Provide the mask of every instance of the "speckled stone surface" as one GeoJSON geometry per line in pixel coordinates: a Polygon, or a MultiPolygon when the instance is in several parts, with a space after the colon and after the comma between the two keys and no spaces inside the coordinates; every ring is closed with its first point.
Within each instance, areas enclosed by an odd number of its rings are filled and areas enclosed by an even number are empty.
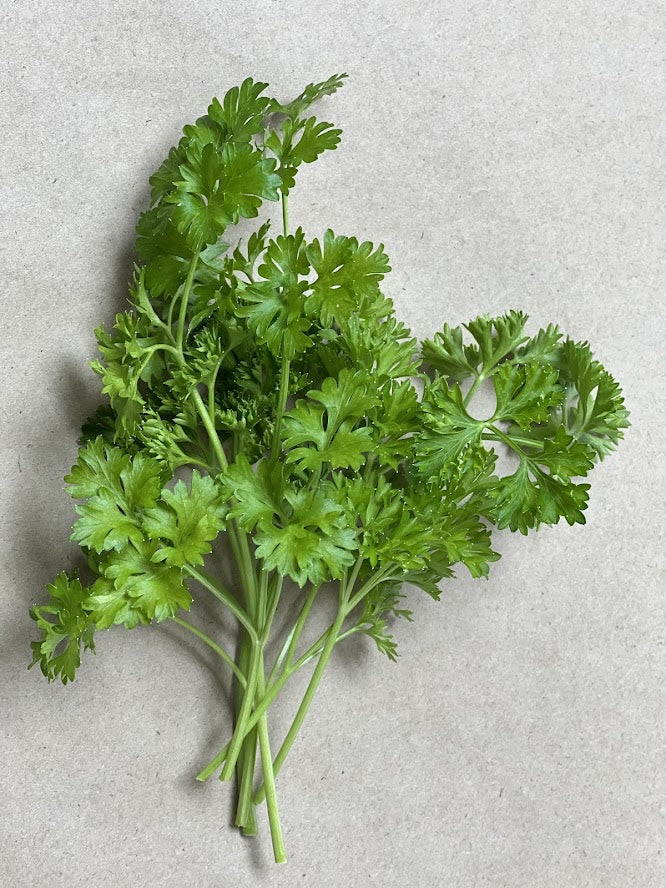
{"type": "MultiPolygon", "coordinates": [[[[0,239],[3,275],[0,470],[2,771],[0,886],[66,888],[238,888],[251,885],[326,888],[661,888],[666,882],[664,831],[663,295],[664,291],[664,4],[615,0],[459,3],[307,2],[3,2],[1,78],[2,157],[0,239]],[[200,786],[193,776],[225,739],[229,726],[226,676],[169,628],[108,632],[72,686],[48,685],[36,670],[25,671],[33,632],[26,608],[43,597],[43,586],[77,554],[68,539],[73,512],[61,482],[74,458],[77,428],[98,401],[98,381],[85,366],[94,349],[93,328],[121,307],[131,269],[133,226],[147,199],[147,178],[186,124],[212,99],[251,73],[285,98],[340,69],[351,74],[346,88],[319,109],[345,130],[341,147],[301,173],[290,216],[313,237],[326,227],[385,243],[395,269],[385,283],[401,317],[420,337],[483,312],[525,309],[535,329],[554,320],[576,338],[586,338],[624,386],[634,425],[618,453],[595,470],[587,527],[552,527],[529,539],[503,534],[496,541],[504,555],[487,583],[462,577],[445,585],[440,604],[414,594],[415,622],[396,627],[403,656],[392,665],[361,640],[339,648],[278,784],[289,862],[275,867],[263,813],[261,839],[243,839],[230,827],[231,791],[217,780],[200,786]]],[[[298,681],[271,725],[278,738],[297,699],[298,681]]]]}

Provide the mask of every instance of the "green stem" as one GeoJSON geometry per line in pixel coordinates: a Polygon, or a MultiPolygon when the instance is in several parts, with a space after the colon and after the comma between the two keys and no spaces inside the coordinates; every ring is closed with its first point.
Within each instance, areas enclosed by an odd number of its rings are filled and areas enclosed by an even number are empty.
{"type": "Polygon", "coordinates": [[[390,571],[395,565],[381,569],[370,578],[360,589],[348,603],[345,611],[345,615],[349,614],[375,586],[389,578],[390,571]]]}
{"type": "MultiPolygon", "coordinates": [[[[253,788],[257,746],[257,731],[253,728],[244,738],[237,766],[239,789],[237,812],[235,822],[242,830],[245,835],[257,835],[257,827],[255,807],[252,801],[253,788]]],[[[242,640],[239,662],[241,670],[248,673],[252,643],[247,633],[242,640]]],[[[236,688],[236,720],[239,717],[244,696],[239,692],[240,684],[236,688]]]]}
{"type": "MultiPolygon", "coordinates": [[[[248,731],[252,730],[257,724],[260,718],[269,708],[288,679],[295,670],[295,666],[291,668],[285,668],[273,685],[268,690],[252,713],[247,722],[246,729],[248,731]]],[[[197,775],[196,779],[203,782],[207,780],[225,761],[230,750],[231,743],[229,741],[209,764],[197,775]]]]}
{"type": "Polygon", "coordinates": [[[364,558],[362,555],[359,555],[346,585],[346,593],[348,598],[352,592],[361,568],[363,564],[364,558]]]}
{"type": "Polygon", "coordinates": [[[178,617],[170,617],[171,621],[183,627],[196,636],[216,652],[231,669],[242,687],[246,687],[246,682],[245,677],[231,656],[211,639],[208,635],[191,624],[178,617]]]}
{"type": "MultiPolygon", "coordinates": [[[[324,671],[337,640],[338,633],[342,627],[346,614],[345,608],[341,604],[338,614],[329,631],[327,640],[319,660],[312,675],[305,694],[294,719],[280,748],[273,763],[273,774],[277,775],[293,744],[303,723],[324,671]]],[[[254,803],[260,803],[270,790],[265,778],[263,783],[254,795],[254,803]]]]}
{"type": "MultiPolygon", "coordinates": [[[[264,570],[260,570],[258,587],[257,610],[257,622],[260,627],[264,626],[266,621],[268,600],[268,572],[264,570]]],[[[266,643],[262,632],[262,643],[266,643]]]]}
{"type": "MultiPolygon", "coordinates": [[[[529,446],[537,448],[541,447],[541,443],[537,440],[511,434],[511,440],[515,443],[525,446],[529,446]]],[[[494,442],[502,441],[506,444],[506,439],[503,439],[493,432],[494,433],[482,434],[482,440],[496,441],[494,442]]]]}
{"type": "Polygon", "coordinates": [[[199,239],[195,247],[194,254],[191,260],[181,299],[176,336],[176,347],[182,355],[185,325],[190,294],[195,274],[199,259],[199,254],[201,243],[199,239]]]}
{"type": "Polygon", "coordinates": [[[270,635],[270,631],[280,598],[283,582],[283,577],[276,574],[273,583],[267,587],[266,596],[266,605],[264,611],[263,624],[260,639],[263,648],[266,644],[270,635]]]}
{"type": "Polygon", "coordinates": [[[253,638],[247,680],[247,684],[239,714],[230,744],[228,753],[220,779],[227,781],[231,779],[239,756],[243,740],[249,728],[248,723],[252,711],[261,661],[261,649],[258,643],[253,638]]]}
{"type": "Polygon", "coordinates": [[[529,455],[524,452],[520,447],[516,445],[515,441],[493,425],[488,425],[488,429],[494,434],[511,449],[517,453],[522,457],[529,461],[530,459],[529,455]]]}
{"type": "Polygon", "coordinates": [[[280,440],[282,419],[285,411],[288,392],[290,361],[286,354],[283,354],[281,368],[279,398],[275,421],[271,453],[271,460],[276,463],[281,449],[281,442],[280,440]]]}
{"type": "Polygon", "coordinates": [[[282,211],[283,233],[286,238],[288,231],[288,200],[287,195],[283,193],[281,196],[282,211]]]}
{"type": "Polygon", "coordinates": [[[244,836],[256,836],[258,831],[255,806],[252,800],[257,748],[257,731],[255,727],[245,736],[238,762],[237,772],[239,776],[239,796],[235,824],[242,829],[244,836]]]}
{"type": "MultiPolygon", "coordinates": [[[[278,809],[273,766],[270,746],[266,713],[264,712],[259,719],[257,731],[258,733],[263,775],[263,785],[267,788],[265,792],[271,837],[275,862],[282,863],[286,861],[286,857],[278,809]]],[[[263,659],[262,655],[257,687],[257,693],[260,698],[265,694],[265,683],[263,659]]]]}
{"type": "Polygon", "coordinates": [[[485,377],[482,373],[479,373],[463,400],[463,406],[466,407],[469,403],[480,385],[483,381],[485,377]]]}
{"type": "Polygon", "coordinates": [[[258,642],[258,636],[250,620],[248,615],[228,590],[204,571],[187,565],[184,569],[190,576],[206,588],[223,603],[225,604],[247,631],[254,642],[258,642]]]}
{"type": "Polygon", "coordinates": [[[237,563],[241,576],[241,581],[246,601],[248,611],[252,619],[256,622],[259,592],[252,554],[249,545],[248,535],[234,523],[230,528],[232,536],[236,541],[236,546],[234,551],[237,563]]]}
{"type": "MultiPolygon", "coordinates": [[[[248,610],[252,613],[254,609],[257,594],[255,577],[247,535],[232,522],[229,528],[229,535],[240,572],[248,610]]],[[[203,423],[216,456],[220,469],[225,472],[228,468],[228,462],[214,424],[198,390],[193,388],[191,395],[203,423]]]]}
{"type": "Polygon", "coordinates": [[[312,586],[307,598],[303,605],[295,623],[288,635],[280,652],[272,668],[267,681],[269,687],[271,686],[275,676],[284,661],[288,669],[290,664],[299,639],[305,624],[308,615],[319,589],[319,586],[312,586]]]}
{"type": "Polygon", "coordinates": [[[213,422],[198,390],[194,388],[191,393],[192,398],[205,428],[219,464],[220,468],[225,472],[228,467],[228,462],[213,422]]]}

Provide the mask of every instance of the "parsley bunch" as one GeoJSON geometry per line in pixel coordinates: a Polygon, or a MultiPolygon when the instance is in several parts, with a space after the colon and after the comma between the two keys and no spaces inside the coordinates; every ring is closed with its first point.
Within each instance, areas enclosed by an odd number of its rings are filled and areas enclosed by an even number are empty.
{"type": "Polygon", "coordinates": [[[310,115],[311,103],[341,87],[342,74],[307,88],[288,105],[265,96],[266,84],[247,79],[190,126],[151,179],[151,206],[140,218],[129,310],[117,315],[112,330],[95,330],[101,358],[92,364],[109,399],[85,425],[77,462],[65,479],[77,511],[72,537],[84,550],[91,571],[87,580],[62,572],[49,587],[49,603],[30,609],[39,631],[33,658],[49,680],[73,681],[83,648],[93,650],[96,630],[171,620],[209,646],[234,673],[237,692],[236,719],[228,742],[198,778],[239,776],[236,824],[248,835],[256,832],[255,806],[265,798],[276,861],[285,860],[274,780],[296,737],[334,647],[352,633],[366,633],[391,660],[397,655],[390,627],[395,616],[411,617],[403,602],[407,584],[438,598],[440,582],[462,564],[473,577],[484,577],[498,556],[490,544],[493,526],[522,532],[561,520],[583,524],[589,486],[580,480],[617,444],[628,424],[620,388],[583,343],[567,339],[552,325],[531,336],[525,333],[527,317],[518,311],[442,330],[419,346],[380,289],[390,268],[384,248],[327,230],[319,239],[288,227],[287,199],[301,165],[338,146],[341,130],[310,115]],[[238,624],[240,643],[237,659],[186,618],[194,596],[210,594],[224,604],[238,624]],[[270,707],[294,672],[315,662],[306,694],[276,755],[271,752],[267,720],[270,707]],[[263,200],[282,201],[282,233],[271,236],[268,222],[233,248],[224,239],[239,220],[256,217],[263,200]],[[233,556],[240,581],[230,589],[205,561],[223,538],[233,556]],[[335,618],[318,639],[306,643],[312,607],[336,600],[335,618]],[[301,589],[297,618],[281,638],[273,627],[285,619],[284,581],[301,589]],[[483,420],[473,399],[484,382],[494,390],[495,406],[483,420]],[[495,469],[498,451],[509,448],[518,462],[515,471],[502,475],[495,469]]]}

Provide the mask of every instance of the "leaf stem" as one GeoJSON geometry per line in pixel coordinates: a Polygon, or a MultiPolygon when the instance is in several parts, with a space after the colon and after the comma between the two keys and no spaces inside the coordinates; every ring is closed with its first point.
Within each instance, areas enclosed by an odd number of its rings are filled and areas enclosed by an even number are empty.
{"type": "Polygon", "coordinates": [[[288,394],[288,389],[290,365],[290,360],[286,353],[283,353],[282,358],[280,378],[280,387],[277,410],[275,420],[271,452],[271,461],[277,462],[281,447],[280,446],[281,425],[286,406],[288,394]]]}
{"type": "MultiPolygon", "coordinates": [[[[268,732],[267,717],[265,711],[259,719],[257,730],[258,733],[266,801],[275,862],[282,863],[286,861],[286,856],[278,811],[274,772],[268,732]]],[[[263,656],[262,654],[257,685],[257,693],[260,698],[265,694],[265,685],[263,656]]]]}
{"type": "Polygon", "coordinates": [[[509,447],[529,462],[530,458],[515,442],[515,440],[505,434],[496,427],[492,425],[488,425],[487,427],[492,433],[496,435],[498,439],[505,443],[509,447]]]}
{"type": "Polygon", "coordinates": [[[248,723],[253,707],[262,653],[260,645],[253,638],[248,670],[247,683],[235,728],[230,742],[229,749],[220,779],[226,781],[231,779],[239,756],[244,738],[249,728],[248,723]]]}
{"type": "Polygon", "coordinates": [[[214,424],[199,392],[196,386],[190,393],[205,428],[219,464],[221,470],[225,471],[228,467],[228,462],[214,424]]]}
{"type": "MultiPolygon", "coordinates": [[[[239,783],[239,789],[237,810],[235,822],[242,830],[245,835],[257,835],[257,827],[255,807],[252,802],[253,786],[256,761],[257,739],[256,729],[252,729],[246,735],[243,742],[237,765],[237,771],[239,783]]],[[[244,673],[248,671],[252,641],[247,634],[242,639],[239,661],[239,666],[244,673]]],[[[240,684],[236,689],[235,701],[236,699],[235,714],[237,720],[239,716],[243,700],[243,694],[239,692],[240,684]]]]}
{"type": "Polygon", "coordinates": [[[192,288],[194,277],[198,263],[201,245],[201,240],[199,239],[195,247],[193,256],[190,264],[181,299],[176,336],[176,347],[182,355],[185,325],[190,294],[192,288]]]}
{"type": "MultiPolygon", "coordinates": [[[[298,710],[273,763],[273,774],[277,775],[293,744],[303,723],[335,644],[346,615],[345,609],[341,602],[337,616],[329,630],[325,646],[318,661],[298,710]]],[[[269,791],[265,778],[264,781],[255,794],[253,799],[256,804],[262,801],[269,791]]]]}
{"type": "Polygon", "coordinates": [[[476,377],[469,390],[465,396],[463,400],[463,406],[466,407],[469,403],[482,382],[484,381],[485,377],[483,373],[479,373],[476,377]]]}
{"type": "Polygon", "coordinates": [[[312,605],[319,590],[319,586],[312,586],[307,598],[303,605],[295,623],[288,635],[280,652],[272,668],[267,681],[268,686],[271,687],[275,676],[284,661],[287,668],[289,668],[292,658],[312,605]]]}
{"type": "Polygon", "coordinates": [[[207,589],[224,604],[225,604],[247,631],[249,636],[257,643],[258,637],[247,613],[240,605],[229,591],[220,583],[204,571],[195,568],[187,564],[184,569],[192,578],[196,580],[207,589]]]}
{"type": "Polygon", "coordinates": [[[246,687],[246,681],[245,677],[231,656],[222,648],[218,645],[204,632],[181,618],[175,616],[170,618],[171,621],[186,629],[196,636],[217,653],[220,658],[230,667],[242,687],[246,687]]]}
{"type": "Polygon", "coordinates": [[[282,211],[283,233],[285,237],[288,235],[288,198],[286,194],[282,193],[281,198],[282,211]]]}
{"type": "Polygon", "coordinates": [[[375,586],[389,578],[389,574],[395,565],[392,565],[379,570],[374,574],[370,578],[349,601],[346,608],[345,615],[349,614],[375,586]]]}
{"type": "MultiPolygon", "coordinates": [[[[520,436],[518,436],[511,434],[511,440],[516,443],[521,444],[524,446],[529,446],[538,448],[542,446],[542,442],[532,439],[520,436]]],[[[502,441],[506,444],[506,441],[498,435],[496,431],[486,434],[482,434],[482,439],[493,441],[502,441]]],[[[493,428],[491,425],[489,428],[493,428]]]]}

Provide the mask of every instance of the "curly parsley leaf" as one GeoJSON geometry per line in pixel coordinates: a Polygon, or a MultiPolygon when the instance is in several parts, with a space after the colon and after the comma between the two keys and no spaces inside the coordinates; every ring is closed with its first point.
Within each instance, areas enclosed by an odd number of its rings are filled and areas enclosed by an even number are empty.
{"type": "Polygon", "coordinates": [[[287,115],[290,119],[297,119],[313,104],[324,96],[332,95],[342,87],[344,80],[349,76],[345,73],[333,75],[324,81],[310,84],[291,102],[283,104],[274,99],[270,103],[269,110],[287,115]]]}
{"type": "Polygon", "coordinates": [[[139,455],[132,457],[114,447],[110,447],[100,437],[80,451],[77,463],[65,479],[72,497],[85,497],[87,501],[75,507],[79,517],[73,527],[72,539],[99,553],[109,550],[121,551],[130,542],[140,543],[145,538],[140,525],[142,511],[154,505],[162,485],[162,467],[155,460],[139,455]]]}
{"type": "Polygon", "coordinates": [[[363,298],[372,299],[379,296],[379,287],[381,280],[391,270],[382,244],[375,248],[371,242],[359,243],[356,238],[336,235],[328,228],[322,241],[315,239],[307,248],[307,257],[316,275],[305,307],[308,314],[316,314],[325,328],[334,322],[344,323],[358,307],[363,298]]]}
{"type": "Polygon", "coordinates": [[[228,142],[220,154],[210,142],[199,149],[194,147],[187,152],[187,161],[179,166],[181,177],[176,184],[176,189],[164,198],[165,202],[174,205],[172,217],[179,232],[187,234],[189,245],[198,248],[203,244],[214,244],[229,224],[236,223],[241,217],[248,218],[256,216],[263,199],[277,200],[280,178],[274,173],[275,161],[264,157],[249,145],[228,142]]]}
{"type": "Polygon", "coordinates": [[[158,503],[146,511],[141,524],[150,539],[162,542],[151,558],[155,561],[178,567],[203,564],[203,556],[211,551],[211,541],[215,539],[224,526],[226,509],[218,488],[213,479],[193,470],[189,490],[185,483],[179,480],[172,490],[164,489],[158,503]]]}
{"type": "Polygon", "coordinates": [[[63,684],[73,681],[80,662],[81,649],[95,651],[94,638],[95,624],[84,605],[88,592],[77,577],[71,577],[65,572],[61,572],[47,588],[49,595],[49,604],[30,608],[30,615],[37,625],[40,635],[39,640],[32,642],[33,660],[30,666],[39,664],[43,675],[50,681],[60,678],[63,684]]]}
{"type": "Polygon", "coordinates": [[[334,579],[340,579],[345,568],[353,564],[356,544],[356,534],[354,529],[348,526],[343,509],[334,499],[327,495],[327,489],[323,486],[314,491],[289,489],[285,491],[285,499],[288,505],[288,512],[278,524],[265,522],[261,524],[255,535],[257,557],[262,559],[266,570],[275,569],[284,576],[288,576],[301,587],[308,582],[315,585],[334,579]]]}

